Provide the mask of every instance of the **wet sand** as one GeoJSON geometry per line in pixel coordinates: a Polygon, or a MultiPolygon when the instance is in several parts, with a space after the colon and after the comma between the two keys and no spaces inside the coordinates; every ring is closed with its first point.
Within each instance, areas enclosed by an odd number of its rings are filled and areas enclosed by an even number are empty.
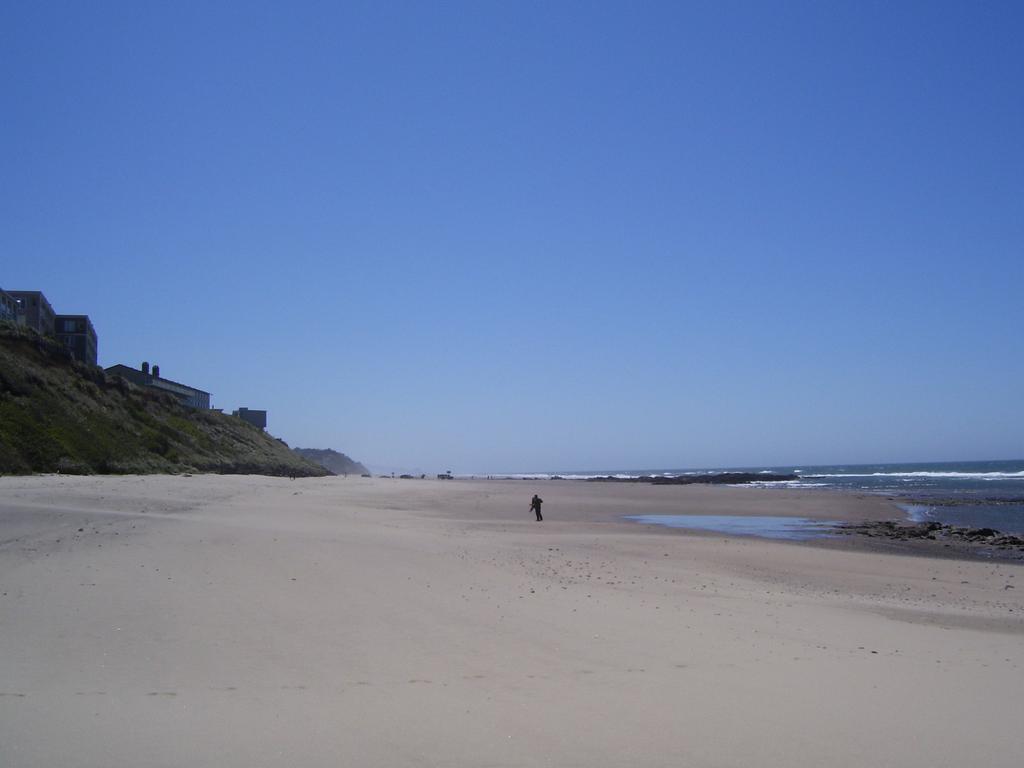
{"type": "Polygon", "coordinates": [[[785,514],[824,520],[888,519],[899,514],[885,500],[802,491],[570,482],[198,477],[0,478],[0,766],[500,765],[505,766],[1017,766],[1024,740],[1017,723],[1024,644],[1024,569],[1015,564],[922,557],[845,545],[783,542],[663,529],[622,520],[626,514],[785,514]],[[534,491],[544,498],[545,523],[535,523],[527,505],[534,491]]]}

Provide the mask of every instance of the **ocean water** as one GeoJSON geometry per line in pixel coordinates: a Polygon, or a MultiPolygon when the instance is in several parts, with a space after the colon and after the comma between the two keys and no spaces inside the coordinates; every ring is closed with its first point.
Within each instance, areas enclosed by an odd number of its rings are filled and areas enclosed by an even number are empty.
{"type": "Polygon", "coordinates": [[[676,476],[734,471],[762,473],[797,474],[799,479],[792,481],[756,483],[739,487],[789,488],[794,489],[811,488],[875,494],[893,498],[907,513],[910,518],[920,521],[933,520],[944,523],[974,527],[989,527],[1008,533],[1024,534],[1024,459],[1016,460],[856,465],[731,467],[619,470],[508,475],[518,477],[581,479],[610,475],[625,478],[653,475],[676,476]]]}

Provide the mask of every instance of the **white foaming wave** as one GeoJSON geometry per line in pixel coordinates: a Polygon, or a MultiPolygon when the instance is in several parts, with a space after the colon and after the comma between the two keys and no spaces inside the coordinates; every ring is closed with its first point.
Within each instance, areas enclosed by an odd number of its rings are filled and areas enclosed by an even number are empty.
{"type": "Polygon", "coordinates": [[[928,478],[999,480],[1024,480],[1024,471],[1014,472],[967,472],[917,471],[915,472],[886,472],[864,473],[827,473],[815,474],[805,476],[812,478],[860,478],[879,477],[912,478],[920,477],[928,478]]]}
{"type": "Polygon", "coordinates": [[[754,481],[746,483],[727,484],[728,487],[741,488],[792,488],[797,489],[821,487],[829,487],[830,483],[816,483],[797,480],[782,480],[780,481],[754,481]]]}

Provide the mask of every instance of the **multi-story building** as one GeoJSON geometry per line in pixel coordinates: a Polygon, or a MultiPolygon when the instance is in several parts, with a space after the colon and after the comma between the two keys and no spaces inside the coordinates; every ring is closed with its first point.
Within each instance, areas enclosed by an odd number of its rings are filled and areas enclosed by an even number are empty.
{"type": "Polygon", "coordinates": [[[267,422],[267,410],[252,410],[245,407],[242,407],[232,412],[232,415],[240,418],[248,423],[261,429],[265,429],[267,422]]]}
{"type": "Polygon", "coordinates": [[[105,372],[112,375],[117,375],[135,384],[165,391],[177,397],[182,404],[199,409],[210,409],[210,393],[202,390],[161,377],[159,365],[154,365],[151,372],[149,362],[143,362],[140,369],[136,369],[120,364],[106,368],[105,372]]]}
{"type": "Polygon", "coordinates": [[[12,323],[18,323],[19,307],[18,301],[8,293],[0,289],[0,321],[4,321],[12,323]]]}
{"type": "Polygon", "coordinates": [[[22,320],[24,325],[44,335],[55,335],[55,312],[43,293],[38,291],[18,291],[10,290],[6,292],[17,301],[19,306],[18,313],[22,320]]]}
{"type": "Polygon", "coordinates": [[[61,342],[71,351],[76,360],[92,365],[96,365],[98,347],[97,336],[88,315],[56,315],[55,321],[56,337],[61,342]]]}

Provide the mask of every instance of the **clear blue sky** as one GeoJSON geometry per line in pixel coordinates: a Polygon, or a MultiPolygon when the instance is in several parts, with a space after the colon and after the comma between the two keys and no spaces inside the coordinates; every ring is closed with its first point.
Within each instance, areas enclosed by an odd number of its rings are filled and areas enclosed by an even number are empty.
{"type": "Polygon", "coordinates": [[[1024,456],[1024,11],[1022,3],[514,2],[417,3],[11,2],[0,7],[0,287],[43,290],[60,312],[88,312],[99,331],[101,364],[158,362],[166,376],[212,391],[215,406],[267,408],[271,432],[297,446],[334,447],[381,469],[488,471],[1014,458],[1024,456]]]}

